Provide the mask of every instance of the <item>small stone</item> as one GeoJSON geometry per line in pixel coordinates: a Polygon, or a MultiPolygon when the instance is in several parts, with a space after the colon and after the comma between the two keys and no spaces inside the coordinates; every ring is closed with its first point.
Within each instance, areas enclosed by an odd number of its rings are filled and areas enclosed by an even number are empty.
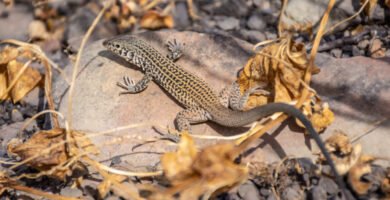
{"type": "Polygon", "coordinates": [[[331,55],[336,58],[340,58],[342,55],[342,50],[337,48],[336,49],[332,49],[330,52],[331,55]]]}
{"type": "Polygon", "coordinates": [[[385,53],[386,58],[387,57],[390,57],[390,49],[387,49],[385,53]]]}
{"type": "Polygon", "coordinates": [[[250,30],[245,30],[245,29],[240,31],[242,35],[243,35],[245,39],[252,43],[257,43],[263,41],[267,40],[266,39],[266,37],[264,33],[258,31],[250,30]]]}
{"type": "Polygon", "coordinates": [[[361,54],[360,50],[357,46],[353,46],[352,49],[352,55],[355,56],[360,56],[361,54]]]}
{"type": "Polygon", "coordinates": [[[247,200],[255,200],[260,199],[260,195],[258,190],[254,184],[252,182],[248,181],[247,181],[238,188],[238,194],[242,199],[247,200]]]}
{"type": "Polygon", "coordinates": [[[268,32],[268,30],[265,34],[267,39],[270,40],[276,39],[277,37],[276,33],[268,32]]]}
{"type": "Polygon", "coordinates": [[[370,40],[365,39],[367,40],[363,40],[359,42],[357,46],[360,47],[358,48],[364,50],[367,49],[367,47],[368,47],[370,42],[368,41],[370,40]]]}
{"type": "Polygon", "coordinates": [[[11,120],[14,122],[19,122],[24,120],[22,113],[18,110],[17,109],[13,109],[11,113],[11,120]]]}
{"type": "Polygon", "coordinates": [[[262,188],[261,190],[260,188],[260,193],[263,197],[267,197],[271,194],[271,190],[269,189],[262,188]]]}
{"type": "Polygon", "coordinates": [[[228,17],[226,18],[225,18],[217,22],[217,26],[222,29],[225,30],[229,30],[238,29],[239,27],[239,22],[240,24],[239,20],[233,17],[228,17]]]}
{"type": "Polygon", "coordinates": [[[336,183],[331,179],[324,176],[322,177],[321,178],[319,182],[319,187],[323,188],[327,193],[332,194],[336,194],[338,191],[338,187],[336,183]]]}
{"type": "Polygon", "coordinates": [[[317,186],[313,188],[312,188],[310,192],[311,198],[312,199],[327,199],[327,194],[325,190],[321,186],[317,186]]]}
{"type": "Polygon", "coordinates": [[[281,199],[289,200],[304,199],[306,198],[303,198],[303,194],[301,190],[296,190],[296,189],[292,187],[288,187],[284,189],[281,196],[281,199]]]}
{"type": "Polygon", "coordinates": [[[66,187],[62,189],[60,193],[61,195],[69,197],[81,197],[82,195],[82,191],[81,191],[78,189],[67,187],[66,187]]]}
{"type": "Polygon", "coordinates": [[[250,29],[255,30],[263,30],[266,26],[266,24],[262,17],[258,15],[254,15],[250,16],[250,17],[247,22],[247,25],[250,29]]]}

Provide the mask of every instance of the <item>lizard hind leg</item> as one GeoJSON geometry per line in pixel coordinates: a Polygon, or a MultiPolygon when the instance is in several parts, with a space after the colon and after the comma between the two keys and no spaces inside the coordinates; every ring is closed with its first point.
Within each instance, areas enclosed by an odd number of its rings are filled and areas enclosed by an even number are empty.
{"type": "Polygon", "coordinates": [[[176,61],[183,55],[184,43],[178,43],[175,38],[173,41],[168,41],[166,45],[169,51],[169,54],[166,56],[173,61],[176,61]]]}
{"type": "Polygon", "coordinates": [[[204,122],[208,121],[211,117],[208,112],[201,108],[189,108],[184,110],[183,110],[178,113],[175,120],[176,126],[176,128],[180,131],[188,130],[191,134],[191,124],[204,122]]]}
{"type": "Polygon", "coordinates": [[[261,88],[265,87],[262,85],[255,87],[249,89],[244,92],[244,94],[241,94],[239,84],[235,81],[231,86],[224,88],[221,92],[219,96],[220,97],[220,101],[225,107],[229,107],[229,105],[231,109],[239,111],[243,111],[246,104],[248,100],[250,95],[256,93],[260,93],[265,95],[269,95],[269,92],[266,91],[261,88]]]}

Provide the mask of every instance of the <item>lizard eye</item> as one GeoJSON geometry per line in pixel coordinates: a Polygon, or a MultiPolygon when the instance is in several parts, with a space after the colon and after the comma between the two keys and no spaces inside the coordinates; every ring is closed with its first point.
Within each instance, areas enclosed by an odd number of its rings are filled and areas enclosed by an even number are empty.
{"type": "Polygon", "coordinates": [[[119,44],[115,44],[116,49],[117,48],[120,48],[120,45],[119,44]]]}

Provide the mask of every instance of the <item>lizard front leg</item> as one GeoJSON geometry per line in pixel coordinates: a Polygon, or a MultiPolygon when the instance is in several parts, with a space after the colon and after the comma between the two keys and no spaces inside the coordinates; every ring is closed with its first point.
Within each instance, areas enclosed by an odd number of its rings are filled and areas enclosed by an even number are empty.
{"type": "Polygon", "coordinates": [[[118,82],[117,84],[120,88],[121,87],[127,91],[119,93],[122,94],[126,94],[128,93],[133,94],[138,93],[142,91],[147,87],[149,82],[152,80],[152,76],[147,74],[145,74],[143,78],[135,84],[134,80],[127,76],[124,76],[123,79],[124,79],[122,84],[122,82],[118,82]]]}
{"type": "Polygon", "coordinates": [[[184,43],[178,43],[175,38],[173,41],[168,41],[166,45],[169,51],[169,54],[166,56],[173,61],[176,61],[183,55],[184,43]]]}
{"type": "Polygon", "coordinates": [[[178,113],[175,120],[177,129],[180,131],[186,130],[190,132],[191,132],[191,124],[204,122],[209,120],[211,117],[208,113],[208,112],[201,108],[190,108],[183,110],[178,113]]]}

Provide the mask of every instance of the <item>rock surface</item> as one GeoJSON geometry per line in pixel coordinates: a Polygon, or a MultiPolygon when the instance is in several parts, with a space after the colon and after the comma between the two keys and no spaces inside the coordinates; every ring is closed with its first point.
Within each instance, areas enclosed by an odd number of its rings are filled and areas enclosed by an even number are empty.
{"type": "MultiPolygon", "coordinates": [[[[82,58],[73,97],[72,128],[96,133],[128,125],[149,122],[164,127],[168,125],[172,128],[175,116],[182,108],[170,96],[154,83],[150,84],[146,90],[138,94],[118,95],[121,90],[115,83],[121,81],[123,76],[127,75],[139,81],[143,75],[136,67],[129,64],[104,49],[101,40],[87,47],[82,58]]],[[[325,100],[329,102],[332,109],[336,115],[336,120],[322,136],[326,137],[336,129],[343,130],[358,142],[363,144],[363,151],[378,156],[385,156],[390,154],[387,146],[390,142],[387,131],[390,124],[387,120],[378,125],[378,121],[384,120],[390,113],[390,95],[389,78],[385,76],[390,73],[389,60],[373,60],[368,58],[360,57],[349,59],[334,59],[328,56],[319,55],[316,62],[321,68],[322,72],[314,78],[313,86],[325,100]]],[[[166,53],[165,42],[174,38],[185,43],[185,55],[176,63],[189,71],[195,73],[208,82],[215,91],[220,91],[234,80],[238,70],[243,67],[252,53],[250,44],[230,37],[219,35],[211,35],[189,32],[148,32],[138,35],[147,40],[161,52],[166,53]]],[[[170,145],[165,141],[146,143],[145,141],[155,138],[159,135],[151,127],[139,127],[91,138],[102,151],[100,159],[107,164],[115,157],[120,157],[123,164],[127,165],[127,169],[139,169],[143,171],[147,168],[159,162],[159,157],[163,152],[175,150],[175,146],[170,145]]],[[[252,153],[246,158],[254,161],[276,161],[287,155],[302,156],[311,156],[311,152],[308,148],[310,141],[299,129],[288,126],[284,123],[273,132],[266,134],[250,149],[252,153]]],[[[193,126],[193,134],[208,135],[229,135],[243,133],[248,128],[225,128],[210,122],[193,126]]],[[[62,96],[62,91],[67,88],[63,81],[58,80],[55,85],[56,97],[60,102],[60,111],[66,115],[68,95],[62,96]]],[[[197,145],[202,146],[217,143],[212,140],[197,140],[197,145]]],[[[69,65],[65,70],[70,70],[69,65]]]]}

